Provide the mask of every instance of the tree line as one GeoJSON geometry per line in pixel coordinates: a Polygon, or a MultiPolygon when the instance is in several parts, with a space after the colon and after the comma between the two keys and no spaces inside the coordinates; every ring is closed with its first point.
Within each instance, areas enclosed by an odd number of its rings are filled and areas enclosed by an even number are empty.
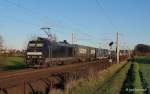
{"type": "Polygon", "coordinates": [[[142,44],[137,44],[134,49],[134,54],[137,55],[143,55],[150,56],[150,45],[142,44]]]}

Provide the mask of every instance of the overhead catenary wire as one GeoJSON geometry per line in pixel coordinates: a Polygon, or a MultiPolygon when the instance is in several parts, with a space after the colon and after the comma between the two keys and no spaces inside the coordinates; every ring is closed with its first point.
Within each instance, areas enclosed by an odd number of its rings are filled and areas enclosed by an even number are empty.
{"type": "MultiPolygon", "coordinates": [[[[34,16],[35,14],[37,14],[35,11],[32,11],[31,9],[27,8],[15,2],[10,0],[4,0],[5,2],[8,2],[9,4],[11,4],[26,11],[26,12],[31,13],[29,15],[34,16]]],[[[89,37],[91,37],[91,39],[96,37],[86,32],[85,32],[84,31],[79,29],[79,26],[73,23],[73,25],[72,26],[75,26],[78,27],[78,28],[76,28],[79,31],[80,31],[80,34],[82,34],[89,37]]],[[[43,18],[40,18],[41,21],[43,21],[43,20],[48,20],[48,19],[43,19],[43,18]]],[[[45,17],[46,18],[46,17],[45,17]]],[[[71,23],[71,22],[70,22],[71,23]]],[[[70,25],[70,24],[69,24],[70,25]]],[[[79,33],[79,32],[78,32],[79,33]]]]}
{"type": "MultiPolygon", "coordinates": [[[[25,11],[27,12],[24,14],[30,16],[35,17],[35,14],[39,14],[37,13],[36,12],[31,10],[31,9],[25,7],[13,1],[9,0],[3,0],[6,2],[16,7],[24,10],[25,11]]],[[[39,20],[44,21],[48,20],[44,18],[39,18],[39,20]]]]}
{"type": "MultiPolygon", "coordinates": [[[[2,14],[1,16],[2,18],[6,18],[10,20],[14,21],[18,23],[27,24],[29,24],[33,26],[39,27],[40,25],[30,22],[26,21],[22,19],[19,19],[15,17],[11,16],[7,14],[7,15],[2,14]]],[[[3,0],[6,1],[8,0],[3,0]]],[[[1,5],[0,7],[2,7],[1,5]]],[[[16,5],[17,5],[17,4],[16,3],[16,5]]]]}
{"type": "Polygon", "coordinates": [[[111,24],[113,28],[114,28],[116,32],[120,32],[120,31],[111,19],[110,17],[102,5],[102,2],[101,4],[99,0],[96,0],[97,6],[98,4],[99,9],[101,9],[101,10],[109,23],[110,24],[111,24]]]}
{"type": "MultiPolygon", "coordinates": [[[[69,19],[69,23],[70,23],[72,24],[68,24],[72,26],[71,27],[77,26],[76,27],[76,29],[81,32],[77,32],[77,34],[81,34],[89,38],[90,39],[95,39],[93,40],[98,41],[102,40],[98,38],[92,34],[88,34],[90,33],[84,31],[83,29],[82,31],[80,27],[79,29],[80,25],[78,25],[74,23],[73,24],[69,19]]],[[[28,14],[32,16],[35,17],[35,14],[39,14],[38,13],[28,8],[21,5],[20,4],[10,0],[3,0],[5,1],[12,5],[22,9],[26,11],[28,13],[30,13],[28,14]]],[[[48,17],[40,17],[39,21],[40,20],[41,21],[46,20],[47,22],[50,20],[46,18],[48,17]]],[[[39,25],[34,25],[37,26],[39,27],[39,25]]],[[[19,22],[23,22],[25,21],[21,21],[19,22]]],[[[33,25],[32,22],[31,24],[33,25]]],[[[73,32],[74,32],[74,31],[73,30],[73,32]]],[[[71,33],[71,32],[70,31],[70,33],[71,33]]],[[[82,41],[83,41],[83,40],[82,39],[82,41]]],[[[84,39],[84,41],[85,41],[85,40],[84,39]]],[[[89,40],[89,42],[90,42],[90,41],[89,40]]]]}
{"type": "MultiPolygon", "coordinates": [[[[38,13],[30,9],[19,4],[13,1],[9,0],[3,0],[6,2],[18,8],[22,9],[26,11],[26,15],[32,16],[35,17],[35,14],[38,14],[38,13]]],[[[49,22],[48,23],[49,19],[46,17],[39,17],[39,19],[41,22],[46,21],[48,24],[49,22]]],[[[36,16],[37,16],[37,15],[36,15],[36,16]]]]}
{"type": "MultiPolygon", "coordinates": [[[[27,13],[24,14],[34,18],[34,17],[38,16],[35,14],[39,14],[37,12],[33,11],[32,10],[21,5],[13,1],[9,0],[4,0],[5,2],[10,4],[11,5],[23,10],[27,13]]],[[[39,28],[44,27],[42,25],[33,23],[34,22],[29,22],[22,19],[19,19],[12,16],[6,15],[2,16],[4,15],[1,15],[2,17],[7,18],[18,23],[26,24],[30,24],[31,25],[39,28]]],[[[44,22],[42,21],[46,22],[47,21],[48,23],[49,20],[42,17],[38,17],[41,22],[44,22]]],[[[54,29],[53,27],[53,31],[56,31],[55,27],[54,29]]],[[[32,36],[36,36],[34,33],[32,36]]],[[[65,33],[64,31],[63,33],[65,33]]],[[[61,30],[61,32],[62,32],[62,31],[61,30]]]]}
{"type": "Polygon", "coordinates": [[[1,15],[1,17],[6,18],[10,20],[15,21],[17,23],[28,24],[32,25],[36,27],[39,27],[39,25],[34,23],[28,22],[21,19],[16,18],[12,16],[6,15],[1,15]]]}
{"type": "Polygon", "coordinates": [[[117,27],[115,23],[114,25],[114,23],[110,17],[108,13],[102,5],[103,4],[99,1],[101,0],[96,0],[97,6],[98,4],[99,10],[100,8],[103,13],[105,17],[109,23],[113,28],[116,32],[118,32],[119,37],[120,36],[124,36],[125,35],[121,33],[122,29],[121,32],[118,27],[117,27]]]}

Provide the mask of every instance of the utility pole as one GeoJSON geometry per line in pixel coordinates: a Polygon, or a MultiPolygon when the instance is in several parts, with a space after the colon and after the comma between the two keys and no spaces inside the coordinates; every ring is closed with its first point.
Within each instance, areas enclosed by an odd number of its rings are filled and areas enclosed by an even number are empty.
{"type": "Polygon", "coordinates": [[[72,40],[72,44],[74,44],[74,33],[72,32],[71,36],[72,40]]]}
{"type": "Polygon", "coordinates": [[[116,44],[116,48],[117,58],[117,63],[119,63],[119,50],[120,52],[119,47],[119,33],[117,32],[116,44]]]}
{"type": "Polygon", "coordinates": [[[72,40],[72,44],[75,44],[76,40],[75,42],[75,35],[73,31],[71,35],[72,40]]]}

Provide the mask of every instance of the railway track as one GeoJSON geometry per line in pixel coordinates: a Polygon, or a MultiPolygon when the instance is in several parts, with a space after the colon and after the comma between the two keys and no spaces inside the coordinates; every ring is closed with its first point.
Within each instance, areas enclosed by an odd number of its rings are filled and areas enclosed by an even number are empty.
{"type": "Polygon", "coordinates": [[[0,78],[4,76],[10,75],[13,74],[25,72],[33,70],[36,70],[31,68],[25,68],[27,69],[14,70],[6,70],[8,71],[1,70],[0,73],[0,78]]]}
{"type": "Polygon", "coordinates": [[[39,69],[35,70],[37,69],[26,70],[13,72],[11,73],[7,73],[0,76],[0,88],[5,88],[10,87],[15,84],[20,84],[22,82],[27,82],[32,79],[32,80],[35,79],[35,80],[49,76],[52,74],[59,73],[61,72],[62,73],[69,71],[74,71],[72,70],[79,69],[82,65],[82,69],[86,67],[90,64],[90,65],[93,63],[88,62],[90,63],[82,63],[67,65],[56,67],[49,68],[39,69]]]}
{"type": "MultiPolygon", "coordinates": [[[[35,72],[35,74],[41,72],[49,71],[51,73],[57,72],[58,69],[58,71],[61,70],[65,70],[63,71],[68,70],[70,70],[70,68],[73,69],[71,68],[76,68],[76,66],[81,66],[91,64],[91,62],[86,62],[82,63],[79,63],[67,65],[57,66],[40,69],[38,69],[28,68],[19,70],[5,71],[0,71],[0,80],[3,79],[5,79],[11,77],[22,75],[34,74],[35,72]],[[66,68],[68,69],[65,69],[66,68]]],[[[92,63],[95,63],[100,61],[92,61],[92,63]]],[[[106,60],[105,61],[106,63],[106,60]]]]}

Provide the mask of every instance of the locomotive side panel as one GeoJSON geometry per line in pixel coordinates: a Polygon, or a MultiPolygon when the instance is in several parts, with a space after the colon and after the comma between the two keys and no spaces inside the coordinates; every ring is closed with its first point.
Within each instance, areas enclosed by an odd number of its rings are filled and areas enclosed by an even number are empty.
{"type": "Polygon", "coordinates": [[[108,58],[109,54],[109,51],[106,49],[97,49],[97,53],[96,56],[98,59],[107,58],[108,58]]]}
{"type": "Polygon", "coordinates": [[[64,57],[73,57],[73,47],[63,46],[58,45],[56,46],[52,46],[52,58],[57,58],[62,57],[66,58],[64,57]]]}
{"type": "Polygon", "coordinates": [[[59,43],[54,43],[56,44],[51,44],[53,45],[49,46],[49,50],[51,50],[47,52],[50,52],[50,56],[46,58],[46,62],[50,64],[49,65],[65,64],[66,64],[74,62],[75,58],[74,57],[74,47],[72,45],[59,43]]]}

